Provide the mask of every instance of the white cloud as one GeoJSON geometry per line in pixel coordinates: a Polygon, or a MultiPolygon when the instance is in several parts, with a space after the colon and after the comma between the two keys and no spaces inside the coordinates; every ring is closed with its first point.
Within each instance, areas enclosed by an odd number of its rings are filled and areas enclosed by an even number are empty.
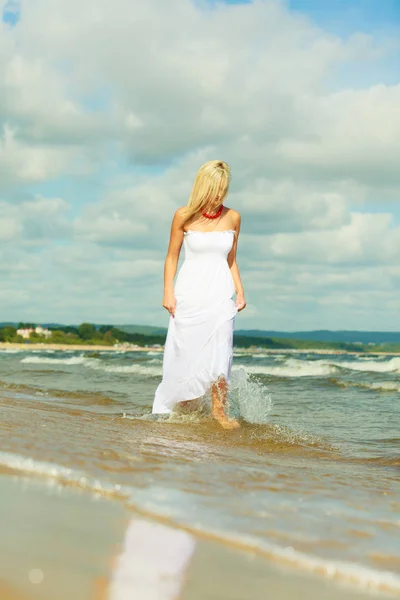
{"type": "Polygon", "coordinates": [[[2,134],[0,132],[0,188],[9,188],[19,183],[24,185],[45,182],[66,174],[83,174],[89,170],[89,157],[86,157],[82,164],[78,160],[79,152],[76,148],[65,146],[55,146],[39,143],[35,144],[19,141],[15,131],[5,124],[2,134]]]}
{"type": "Polygon", "coordinates": [[[351,222],[335,230],[305,231],[293,235],[279,234],[271,236],[268,245],[268,250],[274,257],[297,262],[332,264],[392,264],[397,262],[400,243],[400,228],[391,226],[392,218],[390,214],[374,214],[352,213],[351,222]]]}
{"type": "Polygon", "coordinates": [[[303,231],[318,229],[333,229],[348,223],[350,219],[348,207],[349,199],[356,201],[360,196],[360,190],[356,190],[353,186],[328,186],[316,185],[312,183],[296,182],[290,179],[270,180],[263,178],[257,178],[248,183],[242,191],[231,194],[233,203],[251,223],[251,230],[255,233],[263,233],[303,231]]]}
{"type": "MultiPolygon", "coordinates": [[[[0,241],[9,241],[13,239],[18,236],[21,230],[20,224],[17,219],[6,217],[0,218],[0,241]]],[[[0,205],[0,216],[2,211],[0,205]]]]}
{"type": "Polygon", "coordinates": [[[71,227],[68,217],[69,205],[64,200],[57,198],[38,198],[16,204],[4,201],[0,203],[0,240],[23,244],[27,244],[38,243],[42,245],[61,238],[68,237],[71,227]]]}
{"type": "Polygon", "coordinates": [[[358,90],[345,90],[322,97],[309,98],[309,105],[305,107],[305,117],[313,115],[308,139],[304,138],[282,140],[277,149],[281,158],[297,167],[307,167],[335,179],[350,177],[368,184],[377,185],[400,184],[400,172],[397,158],[400,153],[400,116],[398,108],[400,101],[400,84],[391,86],[380,84],[368,89],[358,90]]]}
{"type": "Polygon", "coordinates": [[[161,308],[162,268],[172,215],[177,206],[185,205],[197,167],[208,158],[221,157],[233,166],[232,192],[227,203],[244,215],[238,257],[252,309],[239,314],[238,324],[299,328],[357,323],[369,325],[368,309],[378,315],[381,323],[393,322],[399,277],[394,271],[399,249],[399,228],[387,208],[379,210],[380,201],[399,201],[400,84],[341,85],[340,70],[342,66],[355,72],[382,59],[390,47],[358,32],[346,39],[332,36],[277,0],[256,0],[250,4],[201,7],[190,0],[139,0],[89,1],[33,0],[23,5],[23,17],[16,28],[4,28],[0,39],[0,184],[4,201],[0,205],[0,239],[9,270],[3,266],[3,286],[10,291],[9,311],[30,299],[32,316],[45,308],[56,319],[95,318],[143,322],[164,320],[161,308]],[[37,188],[73,176],[77,199],[60,192],[36,194],[37,188]],[[367,290],[370,276],[374,293],[366,300],[357,290],[367,290]],[[16,203],[17,194],[24,197],[32,191],[33,198],[16,203]],[[40,288],[42,301],[35,303],[40,288]],[[385,316],[379,301],[388,308],[385,316]]]}
{"type": "Polygon", "coordinates": [[[274,167],[284,158],[297,164],[320,165],[343,147],[342,133],[352,133],[351,153],[370,145],[373,158],[379,153],[374,142],[380,122],[393,124],[383,143],[397,145],[399,126],[396,107],[397,87],[331,93],[323,81],[342,62],[372,60],[380,53],[372,38],[357,34],[344,41],[332,36],[285,8],[281,2],[271,0],[236,6],[221,5],[216,9],[202,10],[189,0],[134,2],[126,0],[87,2],[84,7],[76,0],[69,2],[38,0],[24,7],[24,21],[10,34],[12,41],[7,44],[9,60],[5,64],[3,85],[6,111],[12,119],[25,120],[24,135],[89,145],[97,136],[116,137],[123,143],[129,155],[137,160],[156,161],[181,155],[210,143],[233,147],[232,158],[244,160],[240,144],[248,145],[253,156],[259,154],[274,167]],[[103,92],[107,99],[105,108],[100,114],[81,101],[103,92]]]}

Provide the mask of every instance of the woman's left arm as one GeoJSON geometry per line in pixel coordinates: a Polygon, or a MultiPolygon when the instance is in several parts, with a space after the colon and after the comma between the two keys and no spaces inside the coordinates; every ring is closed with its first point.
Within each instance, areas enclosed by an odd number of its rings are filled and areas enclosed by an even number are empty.
{"type": "Polygon", "coordinates": [[[240,230],[241,220],[240,214],[235,211],[235,235],[233,245],[231,250],[228,255],[228,264],[231,271],[232,276],[234,283],[236,294],[236,306],[238,307],[238,311],[242,310],[246,307],[246,303],[243,286],[241,280],[239,269],[237,264],[236,259],[238,240],[240,230]]]}

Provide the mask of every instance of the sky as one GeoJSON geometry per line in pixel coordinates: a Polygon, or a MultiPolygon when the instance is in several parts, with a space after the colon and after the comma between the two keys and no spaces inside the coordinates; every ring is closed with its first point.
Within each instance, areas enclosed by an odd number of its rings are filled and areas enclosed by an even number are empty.
{"type": "Polygon", "coordinates": [[[177,207],[186,205],[196,171],[205,161],[218,158],[228,162],[232,170],[231,190],[225,204],[241,212],[242,224],[238,247],[238,259],[248,307],[237,316],[236,329],[312,330],[317,329],[400,330],[400,0],[254,0],[249,2],[194,0],[86,0],[84,4],[77,0],[9,0],[1,5],[0,45],[0,321],[168,325],[168,313],[162,308],[163,268],[172,217],[177,207]]]}

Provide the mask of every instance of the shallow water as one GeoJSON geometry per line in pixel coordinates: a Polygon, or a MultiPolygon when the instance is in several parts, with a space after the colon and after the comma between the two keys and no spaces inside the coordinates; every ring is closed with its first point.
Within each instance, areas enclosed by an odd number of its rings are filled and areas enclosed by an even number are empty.
{"type": "Polygon", "coordinates": [[[161,375],[162,355],[154,353],[66,353],[44,351],[0,353],[0,470],[24,473],[117,498],[140,511],[264,555],[277,564],[287,565],[323,578],[345,582],[359,588],[400,592],[400,357],[316,355],[312,354],[247,355],[236,353],[232,381],[232,413],[240,417],[241,429],[226,432],[201,411],[161,419],[150,415],[153,396],[161,375]]]}
{"type": "Polygon", "coordinates": [[[19,477],[2,475],[0,479],[0,529],[0,596],[2,600],[124,600],[135,598],[139,600],[256,600],[269,596],[283,600],[319,598],[326,600],[360,600],[362,593],[340,586],[331,586],[329,582],[282,568],[272,568],[262,556],[232,547],[144,517],[118,503],[55,484],[19,477]]]}

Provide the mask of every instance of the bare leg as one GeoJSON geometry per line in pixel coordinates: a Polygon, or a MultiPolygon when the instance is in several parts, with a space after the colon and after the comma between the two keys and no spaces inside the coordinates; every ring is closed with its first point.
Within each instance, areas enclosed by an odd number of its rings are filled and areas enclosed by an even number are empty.
{"type": "Polygon", "coordinates": [[[239,427],[238,421],[234,419],[229,419],[226,413],[227,387],[226,379],[222,377],[212,384],[212,415],[221,425],[224,429],[234,429],[239,427]]]}

